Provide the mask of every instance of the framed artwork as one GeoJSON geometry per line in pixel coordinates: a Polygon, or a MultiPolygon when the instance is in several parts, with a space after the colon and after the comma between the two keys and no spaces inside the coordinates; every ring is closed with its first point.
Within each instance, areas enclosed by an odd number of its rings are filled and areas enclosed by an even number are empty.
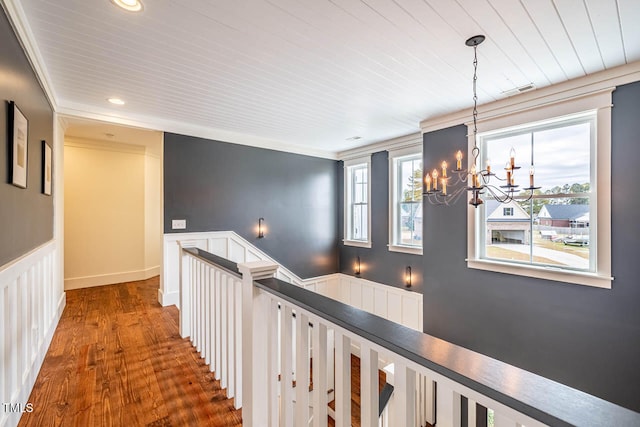
{"type": "Polygon", "coordinates": [[[42,144],[42,190],[43,194],[47,195],[51,195],[52,185],[52,149],[43,139],[42,144]]]}
{"type": "Polygon", "coordinates": [[[22,188],[27,188],[27,168],[28,130],[28,121],[14,102],[10,100],[8,126],[9,130],[10,168],[11,183],[22,188]]]}

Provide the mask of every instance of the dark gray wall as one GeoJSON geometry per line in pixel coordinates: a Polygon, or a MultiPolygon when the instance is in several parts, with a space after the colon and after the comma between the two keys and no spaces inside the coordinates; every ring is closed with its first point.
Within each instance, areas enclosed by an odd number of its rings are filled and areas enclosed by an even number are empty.
{"type": "MultiPolygon", "coordinates": [[[[388,152],[384,151],[372,154],[371,165],[371,222],[372,248],[361,248],[340,244],[340,269],[342,273],[353,275],[354,271],[355,260],[360,256],[361,264],[361,277],[397,287],[405,288],[404,282],[405,270],[408,265],[412,267],[412,291],[422,292],[422,257],[415,255],[388,251],[389,192],[388,179],[388,152]]],[[[344,176],[343,172],[340,176],[340,189],[339,208],[341,212],[339,230],[341,243],[344,238],[343,216],[342,214],[344,206],[343,187],[344,176]]],[[[342,168],[344,163],[340,162],[340,168],[342,168]]]]}
{"type": "Polygon", "coordinates": [[[337,162],[329,160],[167,133],[164,140],[164,232],[233,230],[254,244],[301,277],[305,278],[337,272],[338,266],[337,239],[337,162]],[[265,239],[257,239],[257,221],[262,216],[268,229],[265,239]],[[187,219],[187,230],[171,230],[171,219],[187,219]]]}
{"type": "MultiPolygon", "coordinates": [[[[349,248],[341,245],[341,271],[352,275],[352,258],[359,252],[363,261],[372,264],[364,277],[397,286],[399,274],[409,262],[424,271],[424,279],[415,289],[424,294],[424,331],[430,334],[555,380],[640,412],[640,269],[638,261],[638,249],[640,200],[636,196],[640,173],[637,163],[640,158],[640,119],[640,82],[618,87],[613,96],[612,125],[612,232],[613,288],[608,290],[504,274],[468,269],[465,262],[467,237],[466,224],[467,205],[462,201],[451,207],[425,206],[424,256],[399,256],[386,250],[388,209],[386,196],[388,185],[384,152],[375,154],[372,168],[374,245],[371,250],[349,248]]],[[[466,127],[462,125],[424,135],[424,164],[433,164],[439,159],[451,157],[454,149],[466,145],[466,127]]]]}
{"type": "Polygon", "coordinates": [[[46,140],[51,146],[53,142],[53,113],[44,93],[3,10],[0,7],[0,68],[2,75],[0,83],[0,175],[2,179],[0,183],[0,266],[26,253],[53,238],[53,204],[52,197],[41,194],[42,167],[42,153],[41,140],[46,140]],[[28,120],[28,138],[27,189],[22,189],[9,183],[8,101],[14,101],[28,120]]]}

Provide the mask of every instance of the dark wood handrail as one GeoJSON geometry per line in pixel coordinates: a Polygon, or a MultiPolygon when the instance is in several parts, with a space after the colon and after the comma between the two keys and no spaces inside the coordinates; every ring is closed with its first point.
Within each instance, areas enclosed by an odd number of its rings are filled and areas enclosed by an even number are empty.
{"type": "Polygon", "coordinates": [[[446,377],[519,412],[550,426],[640,426],[640,414],[594,396],[481,354],[409,328],[324,296],[274,278],[255,280],[256,286],[397,354],[446,377]]]}
{"type": "MultiPolygon", "coordinates": [[[[550,426],[640,426],[640,414],[594,396],[484,355],[409,328],[319,294],[274,278],[255,280],[254,285],[293,304],[420,365],[446,377],[519,412],[550,426]]],[[[183,248],[184,251],[205,261],[223,268],[231,273],[240,277],[237,264],[197,248],[183,248]]]]}

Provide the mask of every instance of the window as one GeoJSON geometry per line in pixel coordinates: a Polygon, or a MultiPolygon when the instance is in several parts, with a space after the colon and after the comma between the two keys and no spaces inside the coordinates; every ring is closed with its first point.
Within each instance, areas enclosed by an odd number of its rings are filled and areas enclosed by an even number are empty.
{"type": "Polygon", "coordinates": [[[534,185],[542,188],[534,191],[533,199],[526,201],[529,192],[521,192],[522,197],[506,204],[493,200],[487,192],[484,196],[485,203],[471,213],[468,267],[601,287],[611,287],[610,265],[610,91],[568,102],[519,113],[512,116],[489,120],[479,129],[478,140],[481,165],[490,159],[492,164],[508,159],[511,148],[516,150],[516,163],[522,168],[514,173],[515,184],[525,187],[530,187],[529,166],[535,164],[534,185]]]}
{"type": "Polygon", "coordinates": [[[344,244],[354,246],[367,247],[371,247],[370,230],[370,156],[366,157],[345,161],[344,168],[344,187],[345,201],[344,224],[344,244]]]}
{"type": "Polygon", "coordinates": [[[422,254],[422,155],[421,146],[389,152],[390,170],[390,224],[389,228],[390,236],[389,250],[393,251],[422,254]]]}

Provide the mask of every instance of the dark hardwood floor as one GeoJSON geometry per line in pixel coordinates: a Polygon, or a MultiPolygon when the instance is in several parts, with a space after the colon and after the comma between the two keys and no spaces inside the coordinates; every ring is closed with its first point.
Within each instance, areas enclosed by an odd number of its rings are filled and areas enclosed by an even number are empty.
{"type": "Polygon", "coordinates": [[[67,304],[29,400],[33,405],[33,412],[24,414],[19,425],[24,426],[241,426],[241,411],[237,411],[188,340],[180,338],[178,331],[178,312],[175,306],[162,307],[157,303],[158,277],[147,280],[78,290],[67,291],[67,304]]]}

